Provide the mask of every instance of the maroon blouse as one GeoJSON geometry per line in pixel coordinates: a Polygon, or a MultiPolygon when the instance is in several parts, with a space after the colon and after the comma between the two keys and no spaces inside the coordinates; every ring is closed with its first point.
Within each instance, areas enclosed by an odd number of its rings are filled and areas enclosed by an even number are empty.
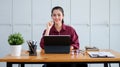
{"type": "MultiPolygon", "coordinates": [[[[78,36],[75,30],[71,27],[67,25],[64,25],[63,23],[61,31],[59,32],[55,29],[54,24],[50,31],[49,35],[70,35],[71,37],[71,47],[72,45],[74,49],[79,49],[79,43],[78,36]]],[[[42,36],[40,43],[40,46],[43,50],[44,48],[44,40],[42,36]]],[[[45,30],[43,34],[44,35],[46,30],[45,30]]]]}

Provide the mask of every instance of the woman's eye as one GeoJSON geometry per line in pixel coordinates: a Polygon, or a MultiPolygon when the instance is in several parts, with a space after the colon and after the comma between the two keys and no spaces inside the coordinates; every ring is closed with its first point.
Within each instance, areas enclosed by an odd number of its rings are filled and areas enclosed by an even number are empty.
{"type": "Polygon", "coordinates": [[[61,16],[59,13],[58,16],[61,16]]]}
{"type": "Polygon", "coordinates": [[[53,14],[54,17],[59,16],[60,18],[61,14],[53,14]]]}
{"type": "Polygon", "coordinates": [[[53,16],[56,16],[56,14],[53,14],[53,16]]]}

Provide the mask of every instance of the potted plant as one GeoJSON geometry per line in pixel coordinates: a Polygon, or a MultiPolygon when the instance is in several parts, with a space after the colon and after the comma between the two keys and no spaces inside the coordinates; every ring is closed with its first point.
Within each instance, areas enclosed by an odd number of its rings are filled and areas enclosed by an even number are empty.
{"type": "Polygon", "coordinates": [[[11,48],[11,56],[20,56],[21,54],[22,45],[24,42],[24,37],[23,39],[22,34],[18,33],[12,33],[14,34],[10,34],[8,38],[8,43],[10,44],[11,48]]]}

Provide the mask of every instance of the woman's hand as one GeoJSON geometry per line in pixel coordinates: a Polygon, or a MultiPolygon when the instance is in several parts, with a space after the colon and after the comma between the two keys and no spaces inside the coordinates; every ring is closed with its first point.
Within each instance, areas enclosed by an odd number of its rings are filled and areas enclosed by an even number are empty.
{"type": "Polygon", "coordinates": [[[50,30],[53,25],[53,21],[51,21],[47,23],[47,29],[49,29],[50,30]]]}
{"type": "Polygon", "coordinates": [[[45,53],[43,48],[42,50],[41,48],[41,54],[44,54],[45,53]]]}
{"type": "Polygon", "coordinates": [[[53,22],[51,21],[47,23],[47,28],[45,34],[47,36],[48,36],[51,28],[52,28],[53,24],[53,22]]]}
{"type": "Polygon", "coordinates": [[[70,46],[70,51],[74,49],[73,46],[70,46]]]}

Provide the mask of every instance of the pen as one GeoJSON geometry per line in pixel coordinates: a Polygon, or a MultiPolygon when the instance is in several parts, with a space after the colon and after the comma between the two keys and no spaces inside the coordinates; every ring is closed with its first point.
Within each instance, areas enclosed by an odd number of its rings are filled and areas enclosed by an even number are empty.
{"type": "Polygon", "coordinates": [[[27,41],[27,42],[29,46],[32,50],[34,53],[34,50],[31,45],[30,42],[27,41]]]}

